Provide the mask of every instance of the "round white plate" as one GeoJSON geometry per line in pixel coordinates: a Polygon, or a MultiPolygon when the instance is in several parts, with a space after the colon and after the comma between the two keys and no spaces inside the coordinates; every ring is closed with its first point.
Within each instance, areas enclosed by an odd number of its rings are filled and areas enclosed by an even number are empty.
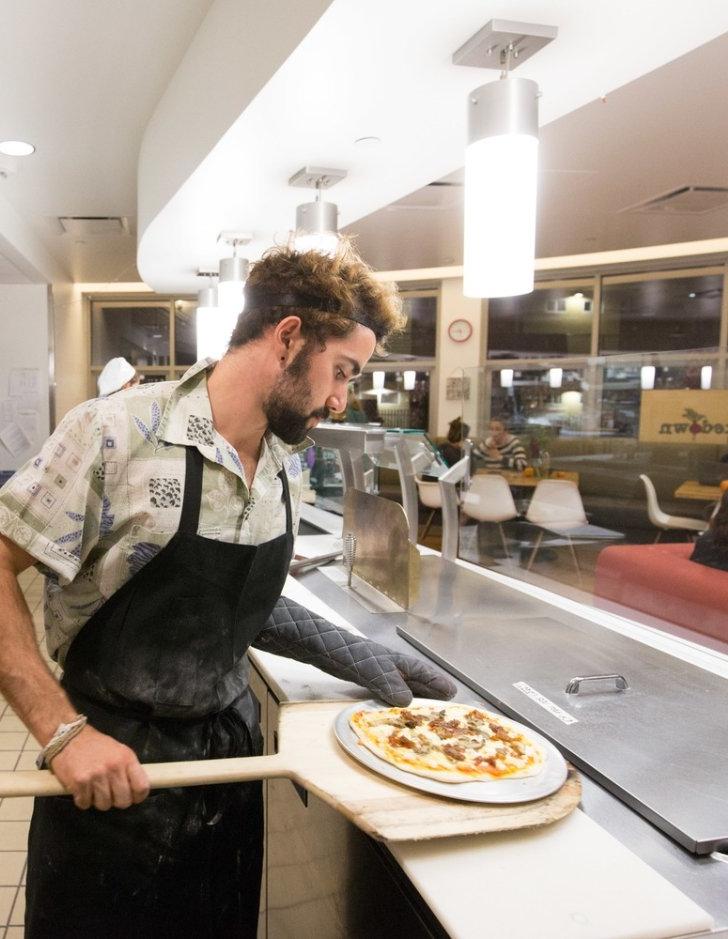
{"type": "MultiPolygon", "coordinates": [[[[525,802],[543,798],[558,790],[566,780],[568,771],[566,762],[554,745],[532,729],[506,718],[508,722],[542,747],[545,754],[544,766],[537,775],[512,779],[473,781],[458,783],[442,782],[405,771],[383,760],[364,745],[350,726],[349,719],[354,712],[362,709],[381,710],[390,707],[379,701],[370,700],[350,705],[337,715],[334,725],[335,735],[341,746],[360,763],[379,774],[411,788],[462,801],[502,804],[525,802]]],[[[414,699],[412,705],[442,705],[455,702],[446,702],[428,699],[414,699]]],[[[490,709],[479,705],[472,705],[486,710],[490,709]]]]}

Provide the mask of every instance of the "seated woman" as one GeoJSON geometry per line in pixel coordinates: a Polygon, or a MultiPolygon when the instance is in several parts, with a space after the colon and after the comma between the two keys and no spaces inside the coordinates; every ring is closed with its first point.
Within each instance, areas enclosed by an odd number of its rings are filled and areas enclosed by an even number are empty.
{"type": "Polygon", "coordinates": [[[461,417],[457,417],[449,423],[449,429],[446,442],[440,446],[440,451],[447,465],[452,466],[462,458],[463,454],[463,441],[468,436],[470,429],[469,425],[462,422],[461,417]]]}
{"type": "Polygon", "coordinates": [[[490,435],[477,446],[476,451],[483,461],[487,469],[511,469],[521,473],[526,466],[528,462],[525,450],[520,440],[516,436],[509,434],[506,422],[501,419],[492,419],[489,424],[490,435]]]}
{"type": "Polygon", "coordinates": [[[690,559],[704,565],[723,570],[728,571],[728,489],[723,495],[716,511],[711,518],[708,529],[698,537],[690,559]]]}

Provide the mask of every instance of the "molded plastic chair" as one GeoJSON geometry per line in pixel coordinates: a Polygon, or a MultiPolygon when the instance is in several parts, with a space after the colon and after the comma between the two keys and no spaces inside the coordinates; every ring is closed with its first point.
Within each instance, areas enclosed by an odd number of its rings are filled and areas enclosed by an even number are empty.
{"type": "Polygon", "coordinates": [[[659,505],[655,488],[650,478],[644,474],[640,474],[640,478],[645,488],[647,500],[647,512],[650,522],[658,528],[655,544],[659,541],[664,531],[672,530],[685,531],[688,540],[692,540],[695,533],[703,533],[708,527],[708,522],[693,518],[669,515],[662,510],[659,505]]]}
{"type": "Polygon", "coordinates": [[[501,475],[492,475],[483,474],[472,477],[469,489],[462,494],[461,501],[462,514],[481,522],[497,523],[506,557],[510,557],[508,550],[502,523],[515,518],[519,516],[510,488],[506,480],[501,475]]]}
{"type": "Polygon", "coordinates": [[[439,482],[435,481],[425,481],[418,477],[415,477],[415,482],[417,486],[419,498],[423,505],[431,510],[422,535],[418,537],[418,541],[423,542],[428,532],[437,511],[442,508],[442,500],[439,482]]]}
{"type": "MultiPolygon", "coordinates": [[[[573,481],[548,479],[538,482],[525,516],[527,521],[544,529],[558,533],[567,539],[577,571],[580,573],[579,565],[570,535],[571,531],[588,526],[588,521],[577,485],[573,481]]],[[[530,570],[543,538],[543,529],[539,533],[526,568],[530,570]]]]}

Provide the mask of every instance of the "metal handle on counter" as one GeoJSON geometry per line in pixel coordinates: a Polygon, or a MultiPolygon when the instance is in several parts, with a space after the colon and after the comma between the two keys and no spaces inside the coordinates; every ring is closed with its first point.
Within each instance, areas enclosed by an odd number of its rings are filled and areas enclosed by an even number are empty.
{"type": "Polygon", "coordinates": [[[582,683],[598,681],[614,681],[614,687],[611,691],[621,691],[629,689],[629,685],[626,679],[620,674],[605,674],[601,675],[593,675],[577,677],[572,678],[567,684],[565,690],[567,694],[580,694],[580,686],[582,683]]]}
{"type": "Polygon", "coordinates": [[[342,551],[336,551],[310,558],[306,558],[292,561],[289,566],[289,573],[294,576],[305,572],[311,569],[331,562],[338,559],[342,556],[342,551]]]}

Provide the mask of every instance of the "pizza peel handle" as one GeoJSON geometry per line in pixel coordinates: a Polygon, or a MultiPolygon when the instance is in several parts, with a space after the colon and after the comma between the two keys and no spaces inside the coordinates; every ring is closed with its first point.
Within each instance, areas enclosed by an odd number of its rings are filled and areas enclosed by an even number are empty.
{"type": "MultiPolygon", "coordinates": [[[[181,786],[191,786],[241,782],[280,777],[294,777],[294,769],[281,753],[267,756],[145,764],[145,769],[149,777],[151,789],[181,786]]],[[[68,795],[68,792],[50,770],[36,771],[0,772],[0,798],[14,797],[68,795]]]]}

